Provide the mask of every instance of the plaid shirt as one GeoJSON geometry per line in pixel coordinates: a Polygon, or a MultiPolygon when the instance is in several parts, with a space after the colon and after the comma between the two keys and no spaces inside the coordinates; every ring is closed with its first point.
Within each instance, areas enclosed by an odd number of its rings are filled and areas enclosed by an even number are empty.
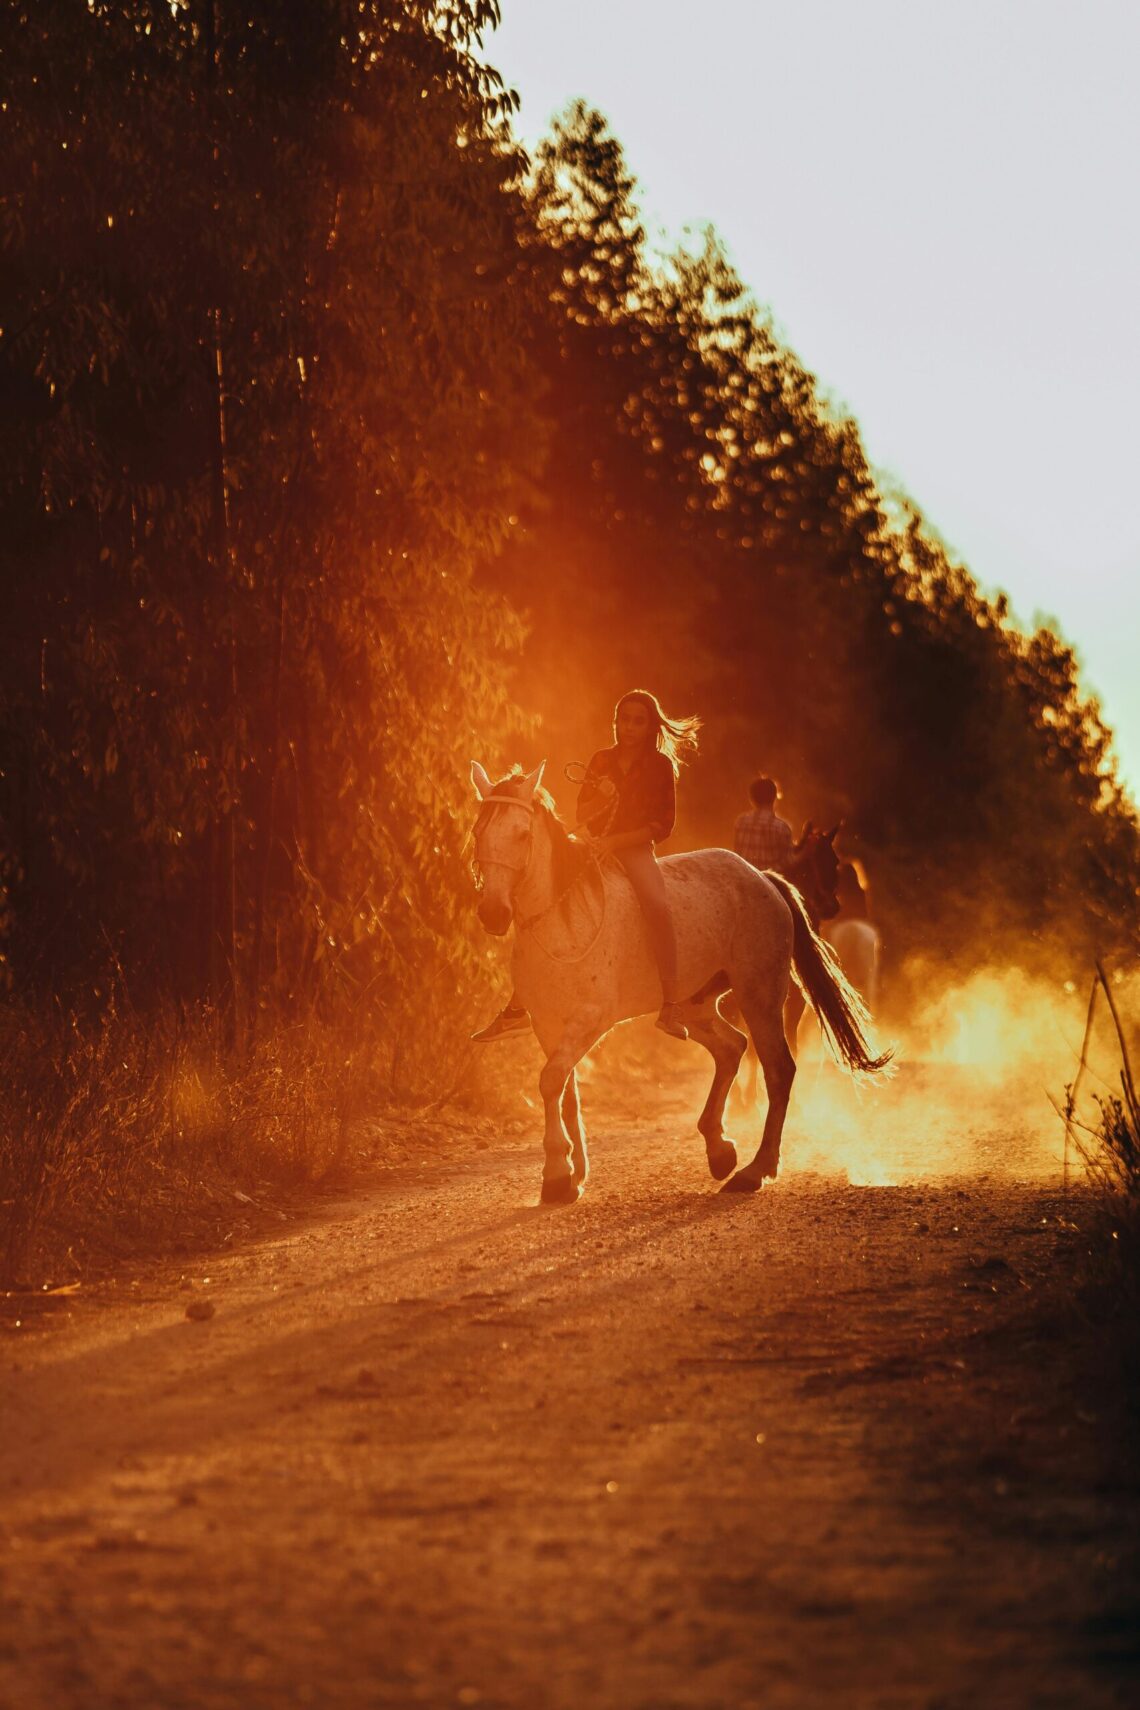
{"type": "Polygon", "coordinates": [[[772,810],[758,808],[743,813],[736,819],[734,834],[734,850],[758,869],[783,871],[793,852],[794,839],[791,827],[772,810]]]}

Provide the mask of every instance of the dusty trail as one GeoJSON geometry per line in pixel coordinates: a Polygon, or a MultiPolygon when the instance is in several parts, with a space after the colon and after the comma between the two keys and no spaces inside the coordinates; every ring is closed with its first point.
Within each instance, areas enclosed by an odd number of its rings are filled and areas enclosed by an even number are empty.
{"type": "Polygon", "coordinates": [[[312,1222],[215,1261],[187,1292],[175,1266],[77,1298],[66,1314],[6,1335],[2,1355],[0,1704],[27,1709],[438,1705],[667,1710],[684,1706],[1096,1707],[1133,1702],[1140,1675],[1134,1625],[1136,1496],[1104,1476],[1100,1448],[1106,1426],[1088,1407],[1039,1301],[1067,1232],[1060,1183],[993,1174],[857,1188],[836,1175],[795,1172],[755,1201],[710,1192],[687,1098],[662,1098],[650,1121],[595,1117],[594,1178],[585,1201],[568,1211],[538,1211],[534,1141],[380,1175],[373,1189],[312,1222]],[[185,1320],[186,1302],[208,1296],[218,1310],[208,1323],[185,1320]]]}

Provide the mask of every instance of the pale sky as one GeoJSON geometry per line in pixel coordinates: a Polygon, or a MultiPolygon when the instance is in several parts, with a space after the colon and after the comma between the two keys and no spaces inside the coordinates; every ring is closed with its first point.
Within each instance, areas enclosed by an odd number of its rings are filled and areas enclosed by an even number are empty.
{"type": "Polygon", "coordinates": [[[522,97],[517,130],[532,144],[576,96],[601,110],[624,148],[650,234],[662,248],[712,222],[745,282],[828,396],[857,417],[870,460],[907,490],[985,590],[1006,589],[1022,625],[1053,616],[1080,655],[1085,689],[1100,696],[1133,798],[1140,796],[1140,180],[1140,4],[1127,0],[672,0],[502,0],[503,26],[486,41],[486,55],[522,97]]]}

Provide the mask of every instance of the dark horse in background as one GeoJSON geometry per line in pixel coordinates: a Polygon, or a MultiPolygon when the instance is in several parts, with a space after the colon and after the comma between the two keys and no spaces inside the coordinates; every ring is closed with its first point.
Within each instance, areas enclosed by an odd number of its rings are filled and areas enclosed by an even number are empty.
{"type": "MultiPolygon", "coordinates": [[[[840,912],[840,901],[837,890],[840,862],[834,847],[838,824],[826,833],[815,828],[809,819],[804,826],[784,875],[799,893],[813,931],[818,934],[822,923],[835,917],[840,912]]],[[[753,1107],[757,1100],[758,1058],[750,1040],[730,1096],[732,1107],[739,1112],[753,1107]]],[[[800,1025],[807,1006],[802,986],[795,980],[790,982],[783,1010],[784,1035],[789,1049],[795,1057],[800,1025]]],[[[735,1000],[730,997],[721,1005],[731,1020],[739,1019],[739,1014],[734,1015],[735,1000]]]]}

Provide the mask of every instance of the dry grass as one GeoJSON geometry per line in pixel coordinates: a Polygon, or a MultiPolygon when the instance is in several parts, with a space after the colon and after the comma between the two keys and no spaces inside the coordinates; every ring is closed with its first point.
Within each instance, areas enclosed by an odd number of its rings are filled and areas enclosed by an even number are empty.
{"type": "MultiPolygon", "coordinates": [[[[313,1018],[300,1025],[268,1027],[253,1046],[241,1052],[226,1050],[215,1017],[203,1012],[190,1019],[169,1011],[143,1018],[124,1007],[90,1021],[58,1011],[44,1014],[9,1008],[0,1013],[0,1073],[7,1093],[0,1114],[0,1274],[7,1282],[78,1274],[100,1260],[128,1250],[160,1251],[193,1241],[211,1215],[243,1193],[255,1198],[269,1187],[304,1189],[375,1153],[374,1112],[394,1099],[392,1043],[368,1025],[333,1030],[313,1018]]],[[[404,1089],[415,1083],[405,1046],[404,1089]]]]}
{"type": "Polygon", "coordinates": [[[1090,992],[1084,1038],[1077,1075],[1067,1088],[1063,1107],[1057,1107],[1066,1125],[1067,1134],[1091,1179],[1111,1197],[1140,1205],[1140,1111],[1130,1059],[1126,1028],[1114,992],[1114,983],[1099,962],[1090,992]],[[1104,1081],[1105,1090],[1093,1093],[1093,1105],[1098,1114],[1096,1121],[1081,1120],[1078,1114],[1081,1082],[1089,1071],[1089,1047],[1101,998],[1111,1019],[1112,1041],[1119,1061],[1116,1076],[1120,1089],[1119,1095],[1104,1081]]]}
{"type": "Polygon", "coordinates": [[[1091,1235],[1084,1306],[1092,1327],[1107,1333],[1132,1381],[1140,1376],[1140,1102],[1137,1097],[1128,1044],[1129,1030],[1116,999],[1120,983],[1111,979],[1099,963],[1090,993],[1084,1043],[1077,1077],[1067,1089],[1064,1106],[1059,1108],[1069,1138],[1091,1182],[1101,1191],[1091,1235]],[[1117,1076],[1120,1092],[1106,1089],[1093,1094],[1094,1119],[1082,1121],[1077,1113],[1080,1085],[1088,1066],[1088,1049],[1098,1005],[1101,999],[1108,1012],[1118,1061],[1117,1076]]]}

